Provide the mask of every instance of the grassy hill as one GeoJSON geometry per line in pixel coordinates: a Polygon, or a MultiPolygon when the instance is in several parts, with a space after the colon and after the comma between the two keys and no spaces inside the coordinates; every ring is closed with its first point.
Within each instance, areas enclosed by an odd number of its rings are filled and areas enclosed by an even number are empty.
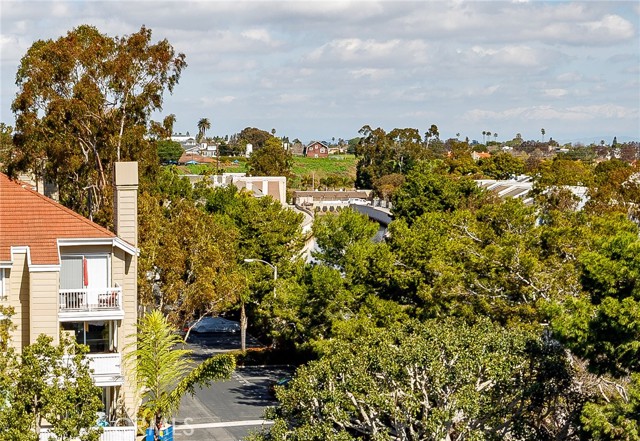
{"type": "MultiPolygon", "coordinates": [[[[317,186],[321,180],[331,176],[339,176],[343,178],[348,178],[352,181],[355,180],[357,160],[354,155],[344,154],[340,155],[333,155],[326,158],[320,158],[294,157],[292,171],[295,177],[291,179],[288,186],[291,188],[302,188],[301,181],[304,177],[313,178],[317,186]]],[[[246,158],[234,157],[222,157],[220,160],[220,166],[226,173],[242,172],[246,172],[246,158]]],[[[215,162],[211,165],[192,165],[179,167],[179,169],[185,173],[200,174],[211,167],[215,169],[215,162]]]]}

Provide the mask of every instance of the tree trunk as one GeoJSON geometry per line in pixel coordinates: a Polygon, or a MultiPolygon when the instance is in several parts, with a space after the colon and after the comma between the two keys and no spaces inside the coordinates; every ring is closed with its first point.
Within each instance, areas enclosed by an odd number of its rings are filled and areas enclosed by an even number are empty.
{"type": "Polygon", "coordinates": [[[248,322],[245,310],[245,304],[246,303],[242,302],[241,307],[240,323],[241,331],[241,351],[244,353],[246,350],[246,338],[247,322],[248,322]]]}

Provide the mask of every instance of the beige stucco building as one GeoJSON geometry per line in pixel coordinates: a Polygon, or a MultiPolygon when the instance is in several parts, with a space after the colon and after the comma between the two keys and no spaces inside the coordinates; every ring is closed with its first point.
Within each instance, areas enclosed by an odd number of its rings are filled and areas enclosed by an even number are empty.
{"type": "MultiPolygon", "coordinates": [[[[116,163],[114,194],[114,223],[117,235],[107,230],[35,191],[27,184],[10,180],[7,176],[0,174],[0,304],[14,308],[13,321],[17,328],[12,332],[12,343],[18,350],[35,341],[40,334],[48,334],[57,342],[62,332],[89,346],[89,359],[95,383],[103,389],[104,411],[113,425],[118,418],[135,420],[137,403],[132,374],[122,358],[135,344],[137,313],[137,200],[138,175],[137,162],[116,163]]],[[[133,439],[133,431],[129,431],[116,439],[133,439]]]]}

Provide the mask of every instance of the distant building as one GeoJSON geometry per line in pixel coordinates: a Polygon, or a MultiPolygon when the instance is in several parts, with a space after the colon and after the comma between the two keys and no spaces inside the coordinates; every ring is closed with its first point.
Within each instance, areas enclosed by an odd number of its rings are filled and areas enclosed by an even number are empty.
{"type": "MultiPolygon", "coordinates": [[[[282,205],[286,205],[286,177],[282,176],[248,176],[244,173],[224,173],[220,175],[209,176],[211,184],[215,187],[226,187],[230,185],[234,185],[240,190],[250,191],[254,197],[270,196],[275,200],[279,201],[282,205]]],[[[186,175],[193,186],[207,177],[200,175],[186,175]]]]}
{"type": "Polygon", "coordinates": [[[214,144],[201,143],[199,150],[199,154],[204,157],[216,157],[217,155],[218,149],[218,145],[214,144]]]}
{"type": "Polygon", "coordinates": [[[324,143],[319,141],[314,141],[307,145],[305,151],[305,156],[314,158],[327,157],[329,154],[329,150],[328,146],[324,143]]]}
{"type": "Polygon", "coordinates": [[[294,205],[313,211],[332,212],[339,208],[343,208],[353,204],[370,204],[371,190],[354,190],[352,191],[293,191],[293,199],[294,205]]]}
{"type": "Polygon", "coordinates": [[[216,160],[214,158],[207,156],[203,156],[197,153],[191,152],[184,152],[178,160],[178,165],[183,165],[212,163],[216,160]]]}
{"type": "Polygon", "coordinates": [[[471,154],[473,160],[476,161],[483,159],[490,158],[491,156],[491,154],[487,152],[477,152],[473,151],[471,154]]]}
{"type": "Polygon", "coordinates": [[[180,143],[183,147],[183,148],[196,146],[197,144],[195,137],[188,135],[176,134],[171,136],[170,140],[180,143]]]}

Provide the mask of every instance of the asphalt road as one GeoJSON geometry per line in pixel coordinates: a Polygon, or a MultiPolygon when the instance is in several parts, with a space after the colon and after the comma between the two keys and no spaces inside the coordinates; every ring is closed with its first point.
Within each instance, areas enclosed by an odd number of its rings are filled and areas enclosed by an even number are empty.
{"type": "MultiPolygon", "coordinates": [[[[272,366],[270,367],[238,367],[230,380],[212,383],[211,387],[197,391],[195,396],[183,398],[179,413],[174,422],[176,441],[240,441],[252,431],[258,431],[270,423],[264,421],[264,412],[266,408],[277,404],[268,388],[280,378],[291,375],[293,368],[288,366],[272,366]]],[[[196,358],[238,348],[240,338],[236,335],[207,334],[197,335],[189,339],[191,348],[194,349],[196,358]]],[[[252,339],[248,346],[258,346],[258,342],[252,339]]]]}

